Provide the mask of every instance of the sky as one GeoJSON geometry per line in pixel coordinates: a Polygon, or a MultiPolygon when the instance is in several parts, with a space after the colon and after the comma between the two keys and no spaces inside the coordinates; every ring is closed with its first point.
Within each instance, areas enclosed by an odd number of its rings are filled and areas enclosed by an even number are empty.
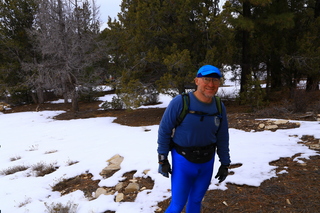
{"type": "MultiPolygon", "coordinates": [[[[116,18],[117,20],[117,14],[121,11],[121,7],[120,7],[122,0],[96,0],[97,7],[98,6],[100,6],[100,18],[102,23],[101,24],[101,30],[107,27],[107,26],[106,22],[108,21],[108,17],[109,15],[112,19],[116,18]]],[[[223,4],[224,4],[225,0],[221,0],[220,3],[221,8],[223,4]]]]}
{"type": "Polygon", "coordinates": [[[122,1],[123,0],[96,0],[97,7],[98,6],[100,6],[100,18],[102,23],[101,24],[101,28],[103,29],[107,26],[106,23],[108,21],[108,17],[109,15],[112,19],[116,18],[117,20],[117,15],[121,10],[120,5],[122,1]]]}
{"type": "MultiPolygon", "coordinates": [[[[54,120],[53,117],[64,111],[34,111],[9,114],[0,113],[0,198],[0,209],[2,213],[12,212],[17,213],[44,213],[47,209],[45,205],[56,204],[60,203],[66,206],[69,202],[78,204],[76,213],[101,213],[109,210],[118,213],[154,213],[158,203],[170,197],[170,180],[157,173],[158,166],[157,157],[157,137],[158,125],[135,127],[131,127],[113,123],[114,117],[107,117],[67,120],[54,120]],[[60,192],[53,192],[51,187],[64,179],[68,179],[87,172],[93,174],[93,180],[101,180],[98,186],[113,187],[121,180],[124,173],[136,170],[135,177],[150,177],[154,182],[154,187],[140,192],[134,202],[114,202],[115,195],[102,195],[90,202],[80,190],[61,196],[60,192]],[[124,157],[120,170],[107,179],[103,179],[98,173],[109,164],[105,161],[117,154],[124,157]],[[47,165],[51,164],[59,167],[56,171],[42,177],[36,177],[31,167],[39,163],[47,165]],[[31,168],[9,175],[1,174],[3,170],[23,165],[31,168]],[[145,170],[149,170],[148,175],[143,174],[145,170]],[[71,161],[79,163],[69,165],[71,161]],[[12,161],[12,157],[19,160],[12,161]]],[[[300,127],[293,129],[281,129],[276,131],[248,132],[230,128],[230,152],[232,164],[242,164],[242,166],[232,169],[233,175],[229,175],[225,181],[220,184],[214,177],[220,164],[217,157],[214,166],[214,174],[209,189],[227,190],[226,183],[241,184],[257,187],[264,181],[285,172],[287,168],[277,173],[276,167],[268,164],[282,157],[291,157],[298,153],[302,153],[293,160],[302,163],[311,156],[318,154],[306,146],[297,142],[302,135],[312,135],[316,138],[320,138],[320,126],[318,121],[289,121],[293,122],[300,122],[300,127]]],[[[160,94],[161,104],[146,107],[165,108],[172,99],[168,96],[160,94]]],[[[227,80],[228,87],[221,87],[219,92],[230,93],[235,93],[239,88],[227,80]]],[[[110,94],[100,97],[101,101],[111,101],[114,95],[110,94]]],[[[59,100],[52,103],[60,103],[64,100],[59,100]]]]}

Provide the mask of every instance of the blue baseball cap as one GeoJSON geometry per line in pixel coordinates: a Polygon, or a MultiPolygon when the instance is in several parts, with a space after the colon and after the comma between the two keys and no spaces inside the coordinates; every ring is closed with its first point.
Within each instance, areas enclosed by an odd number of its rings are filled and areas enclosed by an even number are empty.
{"type": "Polygon", "coordinates": [[[220,71],[217,67],[210,65],[205,65],[203,66],[198,70],[196,78],[197,77],[208,77],[219,78],[219,80],[222,76],[220,71]]]}

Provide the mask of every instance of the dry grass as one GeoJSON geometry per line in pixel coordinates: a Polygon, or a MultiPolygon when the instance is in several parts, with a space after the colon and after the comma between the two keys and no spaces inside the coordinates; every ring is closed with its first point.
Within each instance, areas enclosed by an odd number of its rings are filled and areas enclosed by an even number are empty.
{"type": "Polygon", "coordinates": [[[48,213],[75,213],[77,212],[78,204],[75,204],[71,202],[66,203],[68,204],[56,203],[51,203],[51,205],[48,205],[46,202],[45,205],[48,213]]]}
{"type": "Polygon", "coordinates": [[[46,151],[45,154],[50,154],[58,152],[58,150],[49,150],[51,151],[46,151]]]}
{"type": "Polygon", "coordinates": [[[22,165],[17,165],[19,166],[10,167],[1,171],[0,174],[3,175],[9,175],[19,172],[27,170],[30,167],[22,165]]]}
{"type": "Polygon", "coordinates": [[[79,163],[79,161],[75,161],[69,160],[65,163],[69,166],[79,163]]]}
{"type": "Polygon", "coordinates": [[[38,177],[39,176],[44,176],[53,172],[57,170],[58,167],[55,166],[55,163],[50,164],[46,164],[46,163],[41,162],[39,163],[38,163],[32,166],[32,170],[36,172],[36,176],[38,177]]]}
{"type": "Polygon", "coordinates": [[[16,157],[12,157],[11,156],[10,161],[15,161],[21,159],[21,156],[14,156],[16,157]]]}

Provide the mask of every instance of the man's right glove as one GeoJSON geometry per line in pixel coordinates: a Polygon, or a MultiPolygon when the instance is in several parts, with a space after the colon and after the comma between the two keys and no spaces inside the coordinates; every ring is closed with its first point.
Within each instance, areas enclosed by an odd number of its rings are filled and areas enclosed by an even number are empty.
{"type": "Polygon", "coordinates": [[[163,175],[163,176],[168,178],[169,177],[169,173],[171,174],[172,170],[171,172],[171,167],[169,161],[168,161],[166,156],[162,154],[160,154],[158,155],[159,161],[159,165],[158,172],[163,175]]]}

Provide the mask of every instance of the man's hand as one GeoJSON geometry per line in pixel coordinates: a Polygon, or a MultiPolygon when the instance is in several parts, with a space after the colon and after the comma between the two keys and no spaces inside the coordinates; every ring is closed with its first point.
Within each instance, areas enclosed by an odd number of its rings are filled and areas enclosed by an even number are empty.
{"type": "Polygon", "coordinates": [[[230,165],[221,165],[219,168],[219,169],[216,176],[214,177],[217,178],[218,178],[219,182],[220,183],[224,181],[228,175],[228,166],[230,165]]]}
{"type": "Polygon", "coordinates": [[[158,172],[163,175],[163,176],[168,178],[169,176],[169,172],[171,175],[171,167],[169,161],[168,161],[166,156],[164,155],[159,154],[159,165],[158,172]]]}

